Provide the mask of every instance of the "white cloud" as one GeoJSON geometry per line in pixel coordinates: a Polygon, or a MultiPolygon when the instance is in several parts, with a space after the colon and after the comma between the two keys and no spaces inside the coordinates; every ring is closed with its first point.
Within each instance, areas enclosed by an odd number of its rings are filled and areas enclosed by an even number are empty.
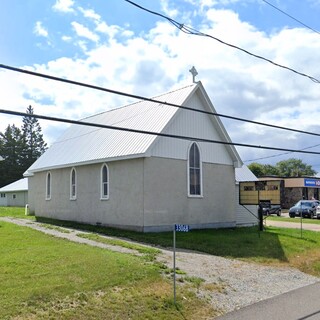
{"type": "Polygon", "coordinates": [[[84,17],[89,18],[95,21],[99,21],[101,20],[101,16],[98,14],[92,9],[85,9],[81,7],[77,8],[81,11],[84,16],[84,17]]]}
{"type": "MultiPolygon", "coordinates": [[[[123,30],[119,26],[113,25],[109,25],[104,21],[102,21],[101,16],[98,14],[92,9],[85,9],[81,7],[80,7],[78,8],[85,18],[87,18],[91,20],[95,23],[96,27],[95,26],[95,31],[108,35],[109,38],[112,39],[123,30]]],[[[126,32],[128,33],[123,33],[124,36],[131,36],[133,32],[126,32]]]]}
{"type": "MultiPolygon", "coordinates": [[[[111,26],[107,25],[105,22],[102,22],[98,23],[96,28],[95,30],[99,32],[107,35],[111,38],[113,38],[118,34],[120,33],[122,29],[118,26],[113,25],[111,26]]],[[[132,35],[132,31],[131,33],[127,33],[127,35],[132,35]]]]}
{"type": "Polygon", "coordinates": [[[72,0],[57,0],[53,7],[54,10],[67,13],[74,12],[73,5],[74,5],[74,1],[72,0]]]}
{"type": "MultiPolygon", "coordinates": [[[[112,89],[150,97],[187,83],[191,83],[192,79],[189,69],[194,65],[198,71],[197,80],[201,80],[218,112],[223,114],[310,131],[319,131],[320,105],[320,96],[319,85],[307,79],[236,50],[209,38],[187,35],[181,32],[172,25],[162,20],[151,30],[145,30],[143,37],[135,35],[132,30],[125,30],[120,26],[107,24],[96,11],[83,9],[83,15],[94,22],[94,32],[79,22],[71,22],[79,39],[75,41],[87,55],[81,58],[62,58],[31,67],[32,70],[112,89]],[[118,36],[125,34],[129,37],[123,43],[118,36]],[[89,46],[89,40],[96,44],[93,48],[89,46]],[[102,42],[104,33],[110,37],[102,42]]],[[[199,7],[198,15],[202,25],[194,26],[209,34],[290,67],[317,76],[316,69],[320,56],[319,35],[305,29],[284,29],[270,35],[241,20],[237,14],[229,10],[208,9],[202,12],[199,7]]],[[[29,104],[33,105],[37,113],[73,119],[77,119],[127,103],[128,99],[119,96],[27,76],[7,76],[7,72],[0,72],[0,82],[6,84],[2,94],[2,100],[10,109],[24,111],[29,104]]],[[[309,136],[256,126],[222,118],[231,137],[234,142],[258,144],[298,149],[317,144],[309,136]]],[[[256,149],[238,148],[244,160],[270,155],[270,151],[256,149]]],[[[52,134],[52,124],[43,123],[42,126],[47,134],[46,138],[49,143],[55,138],[52,134]]],[[[71,41],[70,36],[63,36],[63,41],[71,41]]],[[[309,156],[308,164],[316,157],[309,156]]],[[[167,10],[173,10],[167,2],[167,10]]],[[[211,2],[201,1],[209,6],[211,2]]]]}
{"type": "Polygon", "coordinates": [[[93,32],[83,25],[75,21],[74,20],[71,24],[74,30],[79,37],[82,37],[90,40],[94,42],[98,42],[99,40],[99,36],[93,32]]]}
{"type": "Polygon", "coordinates": [[[72,37],[64,35],[60,38],[64,41],[67,42],[71,42],[72,41],[72,37]]]}
{"type": "Polygon", "coordinates": [[[165,15],[169,16],[170,18],[174,19],[178,14],[179,13],[177,9],[176,9],[171,6],[170,8],[170,0],[162,0],[161,3],[161,8],[165,15]]]}
{"type": "Polygon", "coordinates": [[[48,31],[43,26],[41,21],[37,21],[34,28],[34,32],[37,36],[48,37],[48,31]]]}

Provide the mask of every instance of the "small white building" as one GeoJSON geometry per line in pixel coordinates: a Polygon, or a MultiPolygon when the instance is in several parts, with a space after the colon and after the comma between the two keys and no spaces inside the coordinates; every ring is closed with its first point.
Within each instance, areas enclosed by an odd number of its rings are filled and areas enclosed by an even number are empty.
{"type": "Polygon", "coordinates": [[[26,174],[29,179],[29,211],[37,216],[95,224],[147,232],[155,231],[172,230],[173,223],[188,224],[192,228],[207,228],[234,227],[237,223],[235,197],[236,199],[235,168],[242,166],[242,162],[219,118],[207,113],[215,110],[202,84],[199,82],[154,98],[159,101],[190,107],[203,112],[196,112],[160,103],[142,101],[86,118],[85,122],[124,128],[130,131],[125,131],[81,125],[72,125],[28,170],[26,174]],[[131,129],[152,132],[161,135],[152,135],[139,132],[130,132],[131,129]]]}
{"type": "Polygon", "coordinates": [[[258,217],[258,207],[255,205],[246,205],[244,206],[239,204],[240,193],[239,182],[252,181],[257,181],[259,180],[245,164],[240,168],[235,168],[236,182],[236,208],[237,226],[248,226],[257,225],[259,220],[258,217]]]}
{"type": "Polygon", "coordinates": [[[28,202],[28,179],[24,178],[19,180],[1,188],[0,189],[0,206],[20,207],[24,207],[28,202]]]}

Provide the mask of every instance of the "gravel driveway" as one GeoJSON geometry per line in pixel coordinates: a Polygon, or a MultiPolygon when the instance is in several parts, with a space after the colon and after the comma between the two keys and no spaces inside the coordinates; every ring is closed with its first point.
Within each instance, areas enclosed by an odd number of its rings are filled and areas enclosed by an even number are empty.
{"type": "MultiPolygon", "coordinates": [[[[177,250],[176,255],[176,267],[186,272],[188,276],[192,276],[202,278],[205,282],[200,287],[198,291],[198,295],[207,299],[222,314],[232,311],[251,304],[319,281],[320,279],[303,273],[296,269],[265,266],[240,261],[235,259],[231,259],[194,252],[177,250]]],[[[68,233],[62,232],[62,228],[53,229],[47,228],[42,224],[23,219],[11,218],[0,218],[0,220],[17,224],[35,229],[57,237],[61,237],[73,241],[116,251],[134,254],[139,254],[136,251],[120,247],[108,245],[76,236],[80,233],[89,233],[72,229],[68,229],[68,233]]],[[[172,269],[173,264],[172,251],[168,250],[161,250],[158,259],[172,269]]]]}

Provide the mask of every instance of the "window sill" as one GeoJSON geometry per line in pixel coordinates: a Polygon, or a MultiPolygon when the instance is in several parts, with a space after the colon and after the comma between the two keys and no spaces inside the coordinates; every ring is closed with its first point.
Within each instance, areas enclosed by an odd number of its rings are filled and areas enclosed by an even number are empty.
{"type": "Polygon", "coordinates": [[[203,195],[190,195],[189,193],[188,198],[201,198],[199,199],[204,198],[203,195]]]}

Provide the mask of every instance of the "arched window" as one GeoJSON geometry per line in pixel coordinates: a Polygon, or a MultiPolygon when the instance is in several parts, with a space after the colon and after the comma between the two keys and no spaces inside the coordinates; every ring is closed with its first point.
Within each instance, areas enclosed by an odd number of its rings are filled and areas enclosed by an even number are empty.
{"type": "Polygon", "coordinates": [[[47,172],[46,181],[46,200],[50,200],[51,198],[51,173],[49,172],[47,172]]]}
{"type": "Polygon", "coordinates": [[[198,146],[196,143],[192,143],[192,144],[189,150],[188,161],[188,191],[189,196],[201,196],[202,194],[202,175],[201,164],[200,151],[198,146]]]}
{"type": "Polygon", "coordinates": [[[77,181],[76,172],[75,168],[72,168],[70,174],[70,200],[75,200],[77,195],[77,181]]]}
{"type": "Polygon", "coordinates": [[[101,199],[109,199],[109,173],[108,166],[105,164],[104,164],[101,169],[101,199]]]}

